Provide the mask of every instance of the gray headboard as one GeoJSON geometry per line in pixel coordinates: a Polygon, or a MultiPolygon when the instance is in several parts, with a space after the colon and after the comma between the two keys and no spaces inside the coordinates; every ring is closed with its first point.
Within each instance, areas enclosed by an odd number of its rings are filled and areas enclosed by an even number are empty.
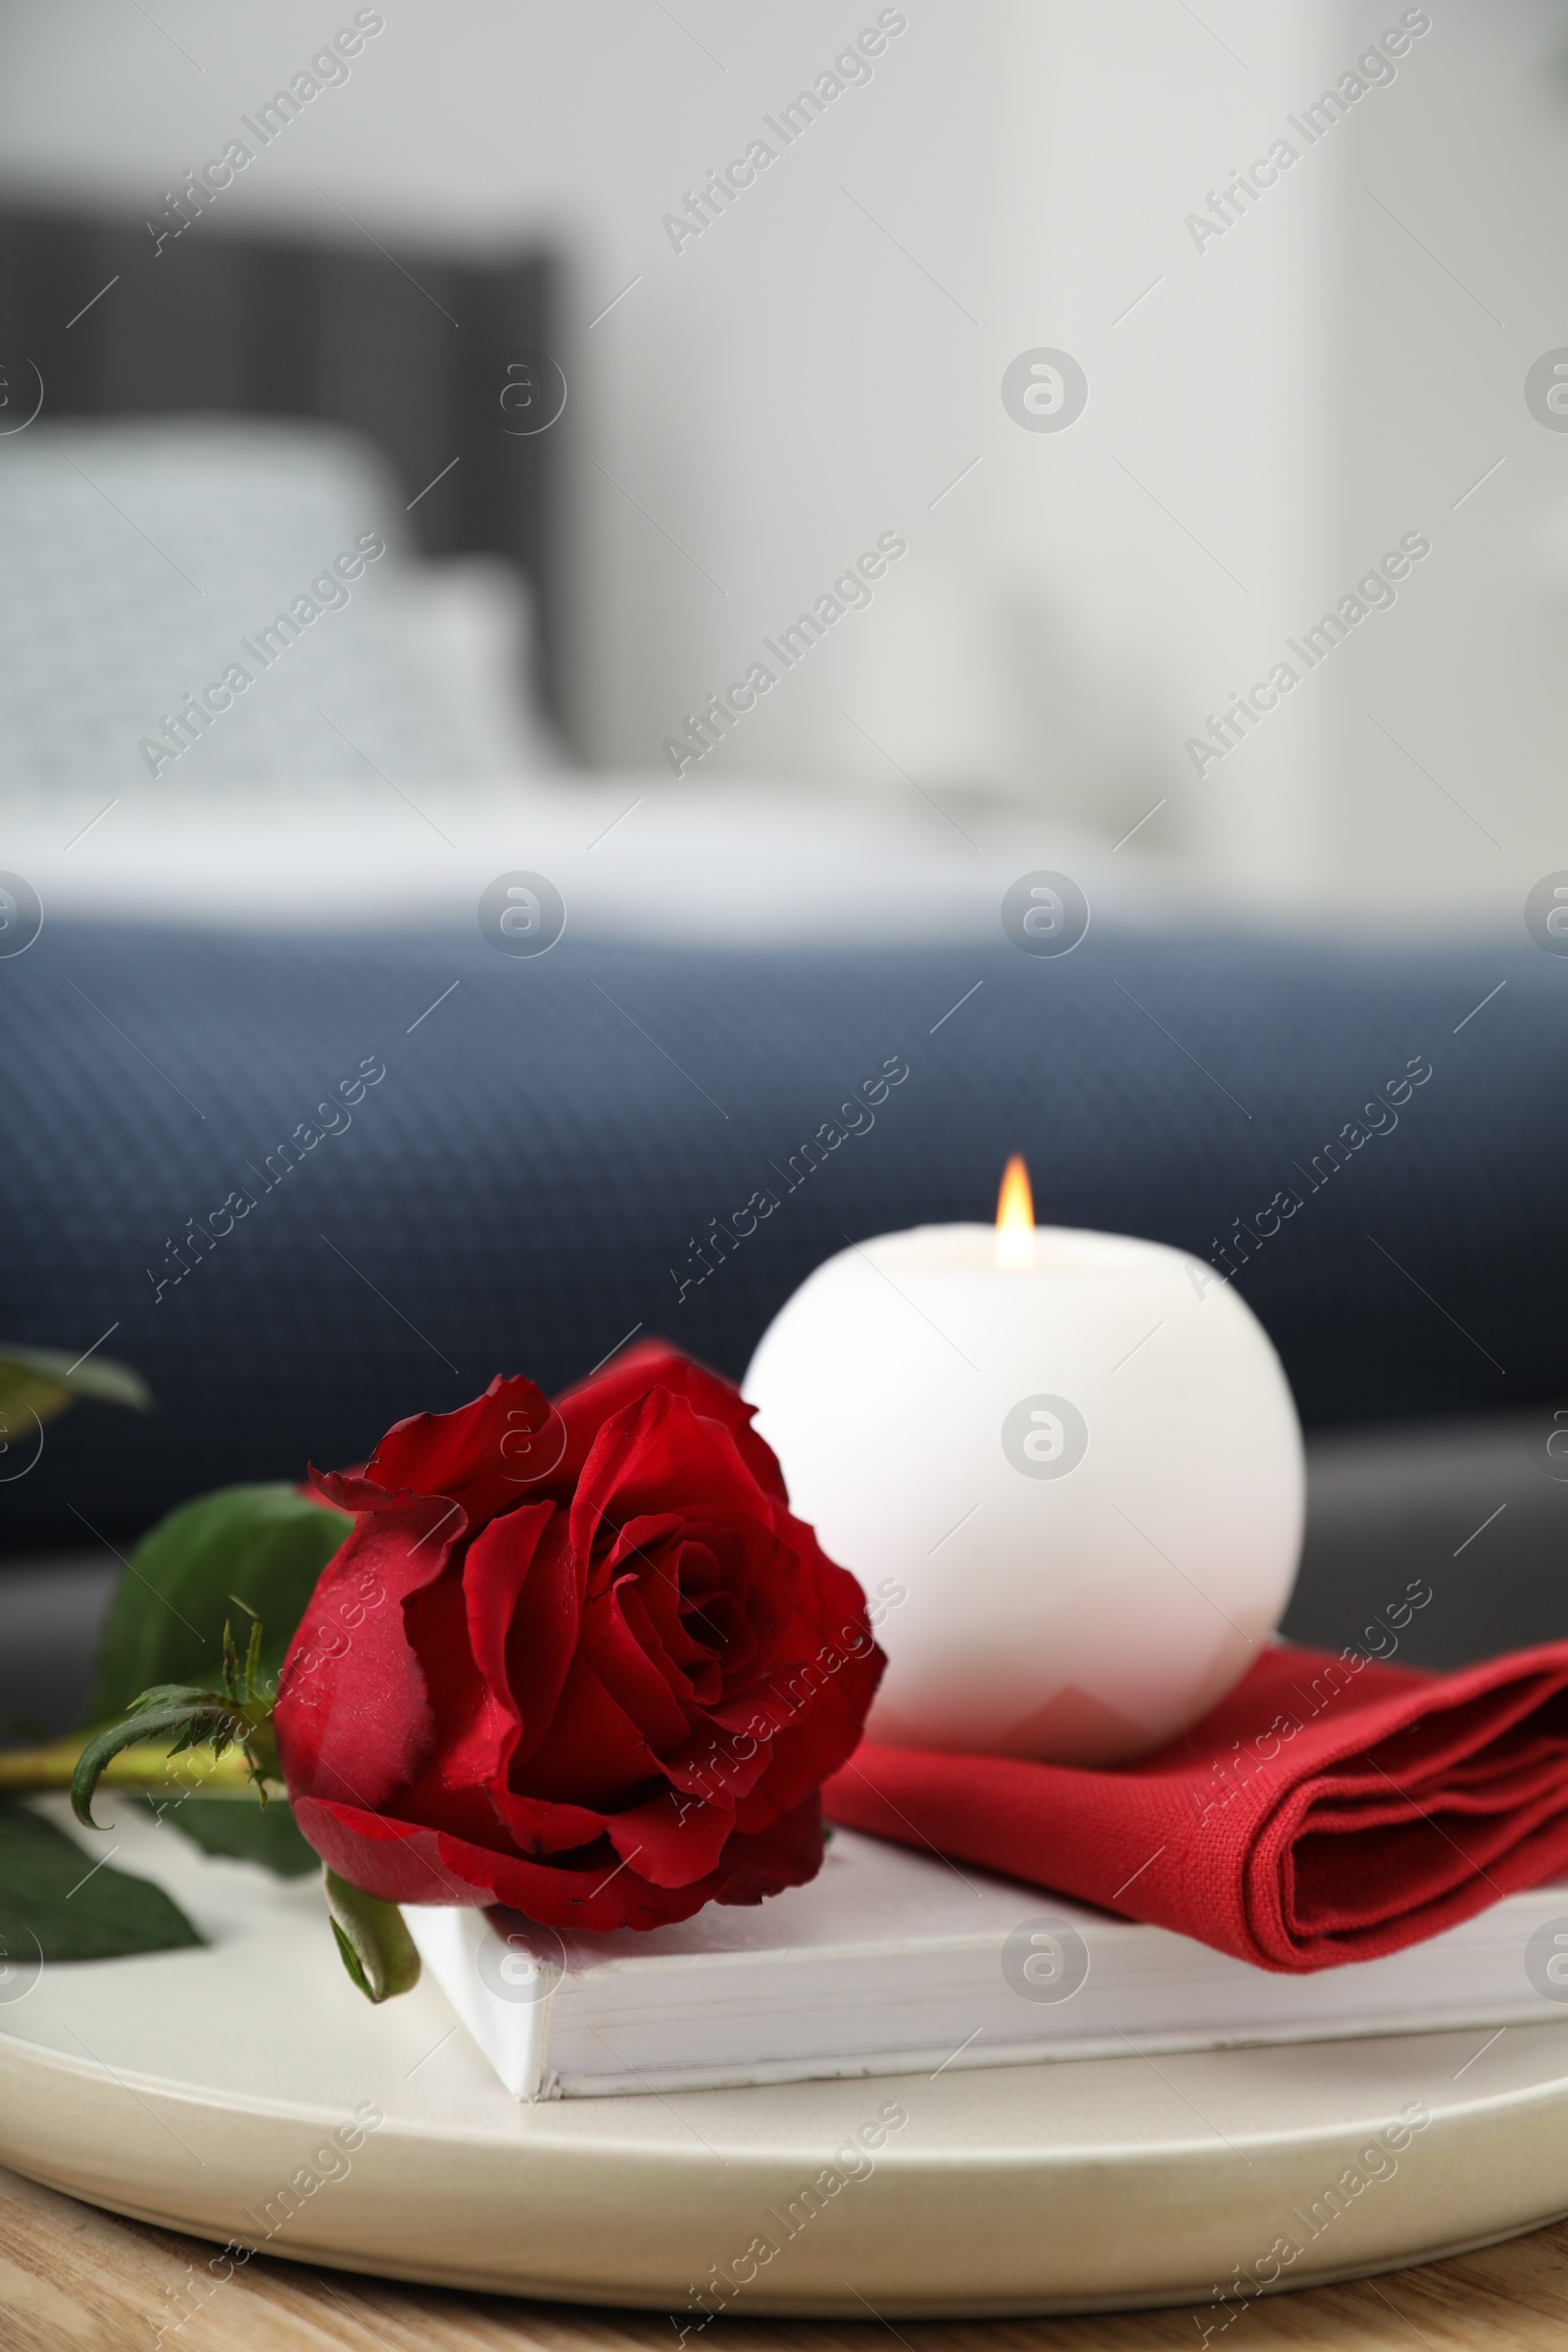
{"type": "Polygon", "coordinates": [[[500,553],[517,563],[533,584],[539,618],[540,685],[558,722],[564,619],[555,546],[558,432],[516,433],[501,404],[507,357],[524,350],[555,352],[559,263],[538,248],[491,261],[405,250],[400,259],[344,218],[333,241],[229,232],[204,216],[158,247],[142,220],[55,210],[0,199],[0,347],[13,404],[41,398],[50,417],[216,412],[300,417],[353,426],[379,446],[413,505],[408,524],[424,554],[500,553]]]}

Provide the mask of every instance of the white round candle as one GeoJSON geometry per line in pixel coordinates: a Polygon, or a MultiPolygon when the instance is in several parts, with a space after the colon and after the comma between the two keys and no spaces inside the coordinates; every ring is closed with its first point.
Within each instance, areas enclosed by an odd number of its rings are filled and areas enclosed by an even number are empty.
{"type": "Polygon", "coordinates": [[[1143,1240],[1025,1224],[1021,1237],[977,1224],[920,1228],[857,1245],[816,1268],[763,1335],[743,1386],[788,1481],[792,1506],[867,1590],[889,1663],[867,1733],[891,1743],[1099,1766],[1137,1755],[1181,1733],[1233,1686],[1266,1642],[1287,1604],[1300,1549],[1304,1469],[1298,1423],[1281,1363],[1261,1327],[1232,1287],[1183,1252],[1143,1240]]]}

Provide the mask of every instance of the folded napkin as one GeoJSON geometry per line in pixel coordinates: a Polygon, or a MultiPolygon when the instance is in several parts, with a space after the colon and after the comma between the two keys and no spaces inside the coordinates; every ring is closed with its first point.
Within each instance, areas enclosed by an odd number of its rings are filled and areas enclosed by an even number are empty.
{"type": "Polygon", "coordinates": [[[1001,1872],[1189,1936],[1270,1970],[1300,1973],[1387,1954],[1441,1933],[1506,1895],[1568,1873],[1568,1642],[1559,1642],[1440,1676],[1359,1656],[1280,1644],[1266,1650],[1236,1689],[1187,1735],[1128,1766],[1092,1770],[864,1743],[823,1790],[830,1820],[1001,1872]]]}

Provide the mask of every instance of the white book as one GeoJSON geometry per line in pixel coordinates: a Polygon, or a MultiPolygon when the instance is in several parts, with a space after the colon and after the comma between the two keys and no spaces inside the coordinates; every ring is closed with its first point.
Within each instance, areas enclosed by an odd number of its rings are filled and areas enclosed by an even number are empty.
{"type": "Polygon", "coordinates": [[[559,1936],[504,1909],[410,1907],[405,1915],[425,1964],[507,2088],[519,2099],[621,2094],[1122,2055],[1133,2045],[1149,2053],[1568,2020],[1568,1883],[1507,1897],[1456,1928],[1392,1956],[1291,1977],[1261,1970],[1170,1931],[1128,1921],[978,1870],[839,1829],[816,1881],[749,1909],[711,1906],[685,1923],[651,1931],[559,1936]]]}

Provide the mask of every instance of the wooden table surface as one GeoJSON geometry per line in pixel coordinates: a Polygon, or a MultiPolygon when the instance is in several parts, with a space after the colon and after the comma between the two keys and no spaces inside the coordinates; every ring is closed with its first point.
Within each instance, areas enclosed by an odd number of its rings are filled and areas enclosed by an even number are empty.
{"type": "MultiPolygon", "coordinates": [[[[159,2341],[178,2352],[675,2352],[668,2316],[566,2306],[412,2287],[258,2257],[178,2328],[171,2295],[210,2248],[174,2233],[122,2221],[0,2170],[0,2344],[6,2352],[154,2352],[159,2341]]],[[[1353,2346],[1360,2352],[1487,2352],[1562,2346],[1568,2335],[1568,2223],[1468,2257],[1350,2285],[1271,2296],[1247,2307],[1213,2342],[1245,2352],[1353,2346]]],[[[962,2323],[721,2322],[713,2352],[877,2352],[891,2337],[907,2352],[1158,2352],[1199,2346],[1207,2307],[1098,2318],[962,2323]]]]}

